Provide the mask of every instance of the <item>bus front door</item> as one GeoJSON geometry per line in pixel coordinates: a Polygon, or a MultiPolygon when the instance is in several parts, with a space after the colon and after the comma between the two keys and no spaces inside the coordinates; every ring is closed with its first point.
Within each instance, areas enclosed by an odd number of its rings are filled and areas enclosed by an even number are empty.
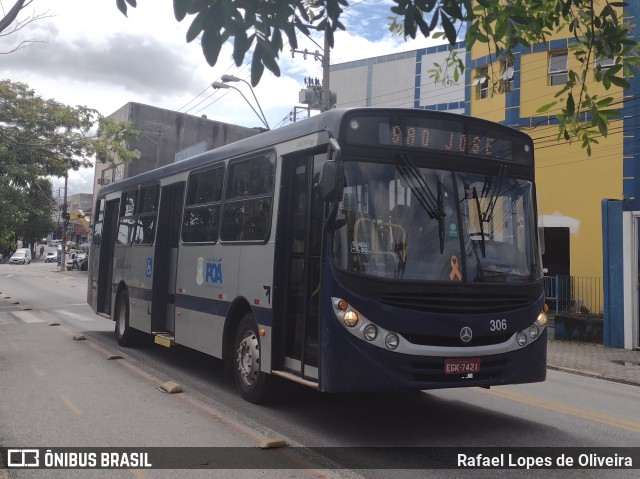
{"type": "Polygon", "coordinates": [[[319,357],[318,344],[318,302],[320,278],[320,266],[322,214],[322,205],[319,192],[319,171],[325,155],[306,155],[301,157],[287,158],[283,161],[283,180],[288,187],[282,189],[283,197],[280,201],[281,214],[278,230],[284,232],[277,241],[276,249],[283,260],[281,270],[276,269],[277,280],[283,285],[279,290],[278,297],[281,303],[278,316],[285,318],[279,335],[284,355],[282,366],[284,370],[316,383],[319,377],[318,372],[319,357]]]}
{"type": "Polygon", "coordinates": [[[152,300],[151,311],[151,331],[155,333],[167,333],[170,338],[175,330],[175,294],[178,251],[184,188],[184,182],[162,186],[156,235],[154,259],[153,264],[152,300]]]}

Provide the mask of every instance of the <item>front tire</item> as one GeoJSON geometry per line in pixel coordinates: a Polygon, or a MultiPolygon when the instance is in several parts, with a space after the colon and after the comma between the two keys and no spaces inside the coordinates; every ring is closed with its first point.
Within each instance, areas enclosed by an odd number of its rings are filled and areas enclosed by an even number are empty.
{"type": "Polygon", "coordinates": [[[129,325],[129,318],[130,312],[128,292],[124,290],[117,295],[115,306],[115,333],[119,345],[125,347],[132,346],[134,343],[134,335],[135,333],[129,325]]]}
{"type": "Polygon", "coordinates": [[[256,404],[266,402],[271,396],[273,378],[265,373],[260,371],[261,361],[260,347],[261,347],[257,324],[256,324],[253,314],[249,313],[242,318],[236,331],[233,353],[234,369],[234,373],[236,385],[243,399],[256,404]]]}

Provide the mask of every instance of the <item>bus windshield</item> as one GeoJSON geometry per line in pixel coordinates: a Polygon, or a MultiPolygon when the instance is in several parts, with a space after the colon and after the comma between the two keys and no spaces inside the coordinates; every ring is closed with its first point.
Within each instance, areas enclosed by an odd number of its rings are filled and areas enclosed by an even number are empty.
{"type": "Polygon", "coordinates": [[[333,251],[333,262],[339,269],[380,278],[394,278],[398,280],[454,282],[520,282],[536,280],[540,277],[540,263],[535,236],[533,185],[531,181],[509,177],[505,166],[496,166],[490,174],[484,173],[441,170],[415,166],[407,155],[400,155],[393,164],[362,161],[348,161],[344,162],[345,178],[344,195],[337,214],[333,251]]]}

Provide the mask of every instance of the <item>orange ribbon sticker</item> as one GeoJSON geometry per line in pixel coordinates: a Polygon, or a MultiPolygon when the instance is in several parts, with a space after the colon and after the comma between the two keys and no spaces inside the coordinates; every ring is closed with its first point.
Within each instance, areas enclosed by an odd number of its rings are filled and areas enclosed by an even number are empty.
{"type": "Polygon", "coordinates": [[[452,268],[449,277],[451,281],[453,281],[455,277],[459,281],[463,280],[462,279],[462,275],[458,268],[458,260],[456,256],[452,255],[450,260],[450,264],[452,268]]]}

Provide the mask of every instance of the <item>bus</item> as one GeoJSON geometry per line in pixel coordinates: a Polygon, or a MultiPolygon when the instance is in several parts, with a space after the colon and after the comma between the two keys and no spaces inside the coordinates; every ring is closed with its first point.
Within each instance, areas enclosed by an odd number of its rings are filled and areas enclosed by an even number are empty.
{"type": "Polygon", "coordinates": [[[538,382],[546,379],[546,315],[535,197],[533,142],[525,133],[484,120],[454,114],[413,109],[354,108],[332,110],[276,130],[266,132],[102,187],[96,197],[88,283],[88,302],[96,313],[114,320],[118,344],[129,347],[145,336],[164,346],[181,345],[222,359],[244,400],[259,403],[269,397],[282,377],[328,393],[401,391],[538,382]]]}

